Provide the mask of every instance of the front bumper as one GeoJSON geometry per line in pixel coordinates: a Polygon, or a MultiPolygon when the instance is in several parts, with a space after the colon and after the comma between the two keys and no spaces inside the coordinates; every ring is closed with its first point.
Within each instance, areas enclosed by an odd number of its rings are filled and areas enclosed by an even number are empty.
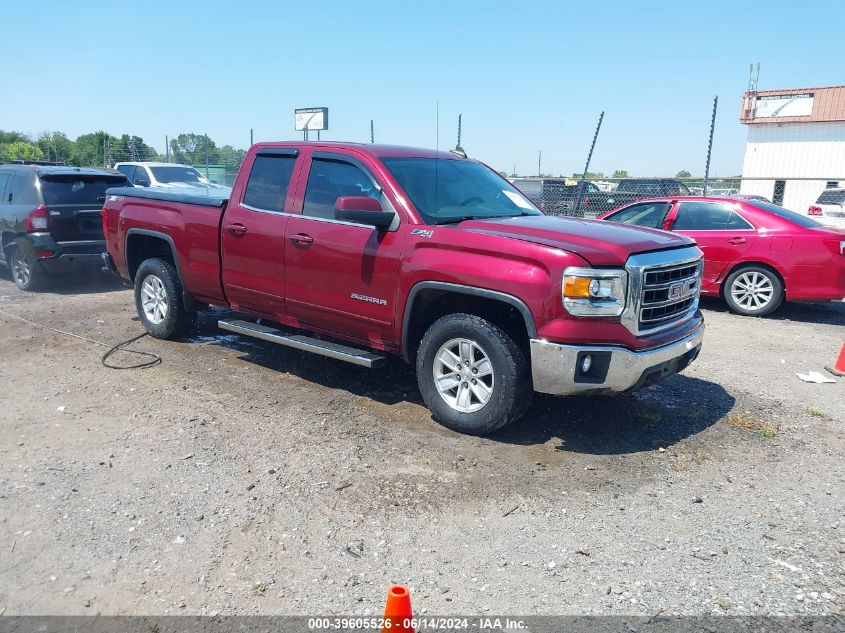
{"type": "Polygon", "coordinates": [[[704,328],[703,322],[694,332],[675,342],[659,347],[637,352],[618,346],[592,346],[570,345],[534,339],[530,341],[532,373],[534,391],[558,395],[566,395],[589,392],[622,392],[640,388],[659,381],[686,368],[699,354],[703,340],[704,328]],[[592,358],[590,371],[586,373],[582,371],[583,360],[587,354],[592,358]]]}

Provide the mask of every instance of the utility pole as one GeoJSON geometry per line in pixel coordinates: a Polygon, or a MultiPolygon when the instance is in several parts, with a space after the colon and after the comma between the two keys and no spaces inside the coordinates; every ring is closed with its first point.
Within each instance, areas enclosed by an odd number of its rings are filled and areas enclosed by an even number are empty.
{"type": "Polygon", "coordinates": [[[250,147],[254,144],[253,135],[253,130],[251,127],[250,132],[250,147]]]}
{"type": "Polygon", "coordinates": [[[542,173],[541,166],[542,155],[542,151],[538,149],[538,177],[541,177],[542,173]]]}
{"type": "Polygon", "coordinates": [[[580,179],[572,209],[573,214],[577,215],[584,188],[585,179],[590,166],[591,160],[599,132],[603,121],[604,111],[602,111],[599,118],[587,159],[585,167],[580,179]]]}
{"type": "Polygon", "coordinates": [[[462,119],[462,116],[460,113],[458,116],[457,139],[456,150],[463,151],[463,149],[461,146],[462,119]]]}
{"type": "Polygon", "coordinates": [[[205,150],[205,175],[206,179],[209,179],[209,154],[208,152],[209,138],[207,134],[205,134],[204,144],[205,150]]]}
{"type": "Polygon", "coordinates": [[[166,162],[170,162],[170,152],[169,139],[167,135],[165,136],[166,154],[165,152],[166,162]]]}
{"type": "Polygon", "coordinates": [[[715,121],[717,111],[718,99],[718,95],[714,98],[709,138],[707,156],[706,160],[705,175],[703,187],[703,195],[707,196],[709,180],[709,176],[712,148],[714,135],[715,121]]]}
{"type": "Polygon", "coordinates": [[[373,144],[374,142],[374,120],[371,119],[370,124],[370,143],[373,144]]]}

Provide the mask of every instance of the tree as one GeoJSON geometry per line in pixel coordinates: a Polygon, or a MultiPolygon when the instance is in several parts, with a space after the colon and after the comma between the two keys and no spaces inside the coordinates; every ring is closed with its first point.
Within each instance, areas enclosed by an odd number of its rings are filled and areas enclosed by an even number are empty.
{"type": "Polygon", "coordinates": [[[44,132],[37,139],[36,144],[43,153],[48,161],[57,162],[67,162],[72,152],[74,143],[62,132],[44,132]]]}
{"type": "Polygon", "coordinates": [[[245,156],[247,150],[240,149],[236,149],[230,145],[225,145],[218,149],[218,163],[224,165],[227,169],[234,170],[239,167],[245,156]]]}
{"type": "Polygon", "coordinates": [[[82,135],[77,138],[73,146],[68,162],[73,165],[78,166],[112,167],[115,161],[111,160],[110,150],[117,140],[115,137],[103,131],[96,132],[82,135]]]}
{"type": "Polygon", "coordinates": [[[219,164],[219,152],[213,140],[206,135],[201,135],[193,133],[182,133],[170,141],[171,149],[175,162],[190,165],[201,165],[206,163],[213,164],[219,164]]]}
{"type": "Polygon", "coordinates": [[[116,139],[110,149],[112,158],[115,162],[126,161],[144,161],[159,160],[159,155],[155,149],[144,143],[143,138],[133,135],[123,134],[120,138],[116,139]]]}
{"type": "Polygon", "coordinates": [[[19,142],[31,143],[31,139],[26,135],[20,132],[10,131],[6,131],[0,130],[0,145],[4,145],[19,142]]]}
{"type": "MultiPolygon", "coordinates": [[[[604,176],[603,172],[591,172],[587,171],[585,179],[592,179],[603,178],[604,176]]],[[[582,174],[578,173],[573,173],[571,178],[576,178],[580,179],[582,174]]]]}
{"type": "Polygon", "coordinates": [[[680,170],[676,175],[677,178],[688,178],[692,177],[690,172],[685,170],[680,170]]]}
{"type": "Polygon", "coordinates": [[[628,172],[625,170],[615,170],[613,174],[612,178],[628,178],[629,176],[628,172]]]}
{"type": "Polygon", "coordinates": [[[0,162],[8,162],[16,160],[44,160],[44,155],[40,148],[28,142],[22,141],[17,141],[13,142],[0,144],[0,162]]]}

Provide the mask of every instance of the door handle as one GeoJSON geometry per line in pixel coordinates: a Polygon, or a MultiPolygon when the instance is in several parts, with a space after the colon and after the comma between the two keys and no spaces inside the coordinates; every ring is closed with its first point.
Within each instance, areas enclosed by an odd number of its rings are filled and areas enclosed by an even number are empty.
{"type": "Polygon", "coordinates": [[[247,227],[242,224],[238,223],[232,223],[234,224],[229,224],[225,226],[226,230],[230,232],[231,234],[236,235],[244,235],[247,231],[247,227]]]}
{"type": "Polygon", "coordinates": [[[729,244],[736,245],[745,244],[747,240],[745,238],[739,237],[735,237],[727,240],[729,244]]]}
{"type": "Polygon", "coordinates": [[[295,243],[302,245],[309,245],[314,243],[314,239],[310,235],[299,233],[299,234],[290,235],[289,239],[295,243]]]}

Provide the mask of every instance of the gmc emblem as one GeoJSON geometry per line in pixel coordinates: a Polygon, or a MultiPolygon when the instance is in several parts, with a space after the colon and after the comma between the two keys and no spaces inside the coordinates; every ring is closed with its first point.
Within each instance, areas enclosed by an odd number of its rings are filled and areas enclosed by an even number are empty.
{"type": "Polygon", "coordinates": [[[689,279],[684,281],[675,283],[669,286],[668,291],[668,299],[673,300],[682,300],[695,294],[697,289],[697,279],[689,279]]]}

